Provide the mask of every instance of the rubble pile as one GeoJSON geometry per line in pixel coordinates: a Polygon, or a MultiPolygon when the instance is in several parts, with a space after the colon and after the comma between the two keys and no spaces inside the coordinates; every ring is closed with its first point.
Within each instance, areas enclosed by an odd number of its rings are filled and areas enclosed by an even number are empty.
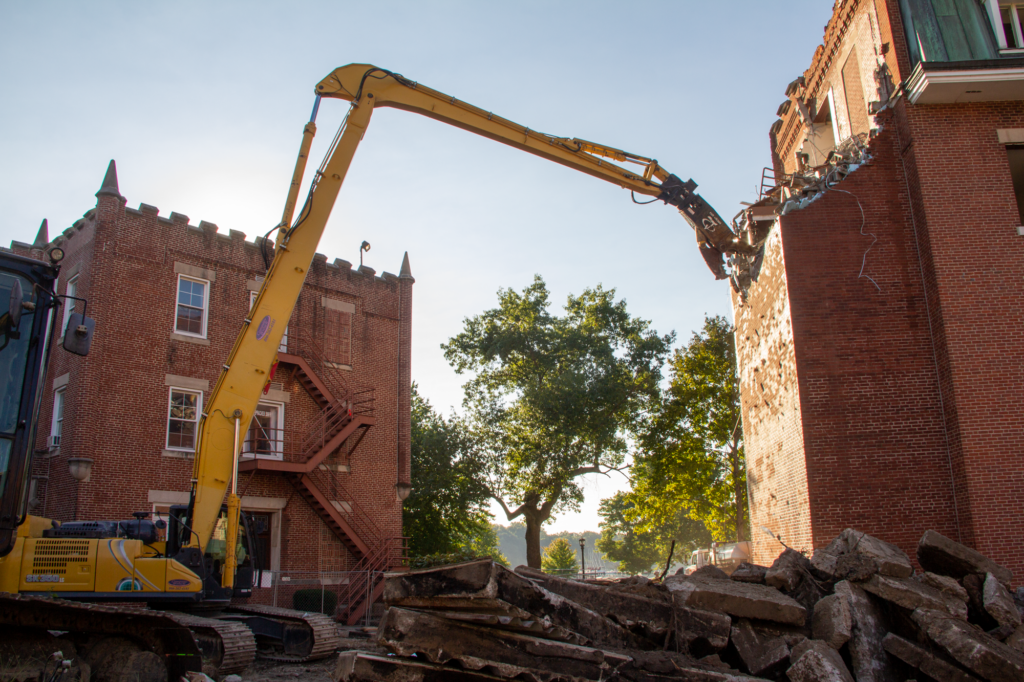
{"type": "Polygon", "coordinates": [[[681,572],[658,583],[638,576],[618,581],[574,581],[519,566],[514,572],[487,560],[388,575],[384,590],[387,610],[377,630],[378,643],[392,654],[351,651],[340,654],[334,677],[337,682],[405,682],[522,680],[526,682],[594,681],[625,682],[773,680],[795,682],[1024,681],[1024,588],[1011,593],[1011,572],[970,549],[930,530],[922,537],[917,554],[920,573],[900,548],[849,528],[810,558],[788,549],[769,567],[742,564],[731,576],[712,566],[687,576],[681,572]]]}

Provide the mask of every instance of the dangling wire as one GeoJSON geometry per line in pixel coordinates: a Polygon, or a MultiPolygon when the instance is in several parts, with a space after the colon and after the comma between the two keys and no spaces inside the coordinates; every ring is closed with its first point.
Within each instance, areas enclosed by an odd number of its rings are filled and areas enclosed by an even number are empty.
{"type": "Polygon", "coordinates": [[[649,201],[643,202],[637,201],[635,196],[635,192],[631,190],[631,197],[634,203],[640,205],[645,205],[653,203],[659,199],[654,198],[649,201]]]}

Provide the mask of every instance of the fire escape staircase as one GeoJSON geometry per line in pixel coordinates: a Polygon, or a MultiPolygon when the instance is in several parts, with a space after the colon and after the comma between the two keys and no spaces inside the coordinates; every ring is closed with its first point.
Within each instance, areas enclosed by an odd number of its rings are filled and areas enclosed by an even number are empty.
{"type": "Polygon", "coordinates": [[[293,376],[305,389],[321,409],[320,413],[293,438],[283,438],[283,459],[244,459],[239,465],[239,472],[276,472],[283,475],[357,560],[350,580],[340,594],[341,618],[354,624],[380,595],[383,588],[382,573],[404,564],[404,549],[401,538],[387,538],[344,487],[339,477],[326,466],[325,460],[345,445],[350,457],[375,421],[373,389],[350,390],[333,364],[325,360],[323,352],[312,337],[293,335],[289,340],[289,352],[278,353],[279,364],[293,367],[293,376]],[[329,491],[345,502],[335,504],[328,495],[329,491]]]}

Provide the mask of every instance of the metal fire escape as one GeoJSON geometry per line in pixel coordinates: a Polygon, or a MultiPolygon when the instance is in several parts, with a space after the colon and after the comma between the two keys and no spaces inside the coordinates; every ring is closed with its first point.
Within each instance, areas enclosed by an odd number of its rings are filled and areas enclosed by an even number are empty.
{"type": "Polygon", "coordinates": [[[399,568],[405,564],[404,539],[387,537],[346,488],[342,480],[344,474],[331,468],[328,461],[334,454],[344,453],[349,459],[374,423],[374,388],[351,388],[337,365],[327,360],[322,348],[310,333],[300,331],[289,334],[286,352],[279,352],[279,372],[290,370],[294,379],[302,385],[320,408],[320,412],[302,429],[268,429],[255,421],[244,450],[257,456],[240,461],[239,472],[273,472],[283,475],[321,518],[340,541],[357,559],[349,583],[339,594],[340,618],[352,624],[358,621],[382,591],[382,572],[399,568]],[[281,459],[264,458],[258,455],[273,455],[281,459]]]}

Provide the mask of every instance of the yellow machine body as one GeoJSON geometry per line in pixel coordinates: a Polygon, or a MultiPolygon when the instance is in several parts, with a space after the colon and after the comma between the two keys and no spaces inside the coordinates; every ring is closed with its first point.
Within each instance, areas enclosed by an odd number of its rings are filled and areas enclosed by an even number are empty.
{"type": "Polygon", "coordinates": [[[174,560],[163,556],[163,541],[147,545],[140,540],[120,538],[89,539],[83,538],[43,538],[42,531],[53,526],[50,520],[29,516],[19,529],[14,548],[8,555],[0,559],[0,592],[41,594],[50,592],[56,596],[83,596],[86,592],[92,599],[106,594],[118,599],[131,598],[135,595],[144,600],[189,599],[203,590],[202,580],[198,575],[174,560]]]}

